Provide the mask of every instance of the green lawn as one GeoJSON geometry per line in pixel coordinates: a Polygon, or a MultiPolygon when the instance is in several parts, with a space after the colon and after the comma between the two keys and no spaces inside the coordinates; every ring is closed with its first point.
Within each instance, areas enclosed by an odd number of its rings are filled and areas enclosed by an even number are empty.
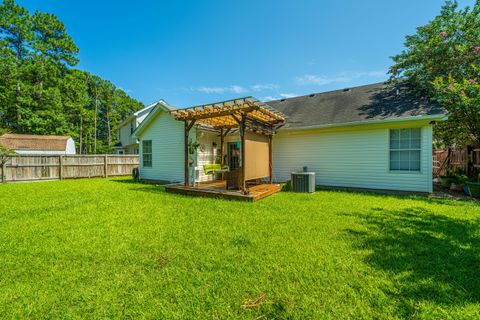
{"type": "Polygon", "coordinates": [[[423,197],[400,197],[324,191],[312,195],[280,193],[255,203],[244,203],[167,194],[159,187],[132,183],[129,179],[94,179],[7,185],[0,185],[0,318],[94,318],[243,319],[339,319],[404,318],[427,319],[450,318],[480,318],[480,206],[473,202],[435,200],[423,197]],[[265,297],[255,308],[241,307],[263,293],[265,297]]]}

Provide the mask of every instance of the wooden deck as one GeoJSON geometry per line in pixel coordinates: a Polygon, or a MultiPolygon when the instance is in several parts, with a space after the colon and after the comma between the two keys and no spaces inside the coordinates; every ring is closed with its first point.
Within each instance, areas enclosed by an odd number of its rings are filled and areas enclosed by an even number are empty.
{"type": "Polygon", "coordinates": [[[199,196],[215,198],[221,198],[235,200],[255,202],[268,196],[281,191],[281,186],[277,184],[262,184],[250,187],[248,195],[244,195],[241,191],[235,190],[226,190],[226,181],[214,181],[208,182],[201,183],[197,186],[186,187],[183,185],[171,185],[166,187],[167,192],[175,193],[194,196],[199,196]]]}

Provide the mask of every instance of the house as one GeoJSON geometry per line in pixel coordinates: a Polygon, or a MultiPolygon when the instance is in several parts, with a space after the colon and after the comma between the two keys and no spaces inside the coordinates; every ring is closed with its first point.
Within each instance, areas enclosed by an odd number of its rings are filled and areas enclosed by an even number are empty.
{"type": "Polygon", "coordinates": [[[142,122],[147,116],[150,111],[158,104],[162,104],[168,108],[170,107],[164,100],[160,100],[134,113],[117,126],[118,138],[117,136],[118,142],[114,147],[117,154],[138,154],[138,142],[136,138],[131,135],[134,131],[142,122]]]}
{"type": "Polygon", "coordinates": [[[56,136],[38,135],[16,134],[6,134],[0,137],[0,144],[12,150],[18,154],[47,155],[72,155],[76,154],[75,143],[73,139],[69,136],[56,136]]]}
{"type": "MultiPolygon", "coordinates": [[[[272,139],[272,180],[279,182],[290,180],[291,172],[301,171],[304,166],[316,173],[316,184],[320,186],[424,192],[432,192],[432,127],[435,123],[446,119],[446,111],[438,105],[416,94],[405,84],[391,86],[381,83],[266,102],[267,108],[287,116],[283,127],[276,129],[272,139]]],[[[197,114],[197,119],[202,119],[200,112],[216,112],[220,116],[224,107],[234,108],[235,104],[252,103],[255,99],[251,97],[186,109],[176,109],[159,104],[153,109],[133,134],[140,140],[140,176],[142,180],[186,182],[192,174],[185,175],[185,121],[176,121],[189,118],[184,113],[197,114]]],[[[206,174],[201,168],[204,164],[225,162],[231,170],[241,166],[239,130],[232,121],[232,129],[226,135],[220,134],[214,120],[192,127],[189,137],[198,141],[200,147],[195,153],[193,161],[195,167],[200,168],[196,181],[214,181],[219,175],[206,174]]]]}

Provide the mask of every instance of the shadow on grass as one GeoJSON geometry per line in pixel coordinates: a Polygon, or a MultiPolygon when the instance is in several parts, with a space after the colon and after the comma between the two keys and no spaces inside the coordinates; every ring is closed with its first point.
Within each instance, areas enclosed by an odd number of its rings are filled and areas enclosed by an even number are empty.
{"type": "Polygon", "coordinates": [[[369,231],[346,230],[354,239],[354,249],[371,251],[366,258],[366,262],[374,268],[387,272],[389,277],[393,281],[395,289],[381,288],[385,293],[392,296],[392,301],[399,301],[397,306],[399,314],[409,317],[418,312],[417,307],[419,302],[430,302],[448,307],[455,306],[461,306],[469,302],[480,303],[480,245],[479,220],[464,221],[434,214],[425,208],[417,207],[413,207],[403,210],[385,210],[381,208],[373,208],[368,214],[362,213],[348,214],[362,220],[362,224],[366,226],[369,231]]]}
{"type": "Polygon", "coordinates": [[[360,190],[348,188],[335,188],[317,188],[316,191],[319,192],[335,192],[347,194],[355,194],[364,195],[377,198],[385,199],[386,197],[404,200],[414,200],[423,202],[431,204],[438,204],[452,206],[462,206],[468,203],[478,203],[478,200],[473,198],[446,198],[436,197],[432,195],[419,193],[417,195],[413,192],[408,192],[380,190],[360,190]]]}
{"type": "Polygon", "coordinates": [[[132,185],[133,187],[128,190],[143,192],[154,193],[163,193],[165,192],[165,188],[163,185],[159,185],[134,181],[133,179],[124,179],[120,180],[112,180],[113,182],[132,185]]]}

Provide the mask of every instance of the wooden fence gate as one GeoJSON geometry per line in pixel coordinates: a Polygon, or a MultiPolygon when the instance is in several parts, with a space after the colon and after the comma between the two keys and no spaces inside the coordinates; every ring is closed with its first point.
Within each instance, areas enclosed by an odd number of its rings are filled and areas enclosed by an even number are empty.
{"type": "Polygon", "coordinates": [[[6,162],[0,168],[1,183],[47,180],[55,180],[83,178],[118,176],[124,176],[131,175],[133,169],[138,167],[139,163],[139,155],[14,155],[8,157],[6,162]]]}

